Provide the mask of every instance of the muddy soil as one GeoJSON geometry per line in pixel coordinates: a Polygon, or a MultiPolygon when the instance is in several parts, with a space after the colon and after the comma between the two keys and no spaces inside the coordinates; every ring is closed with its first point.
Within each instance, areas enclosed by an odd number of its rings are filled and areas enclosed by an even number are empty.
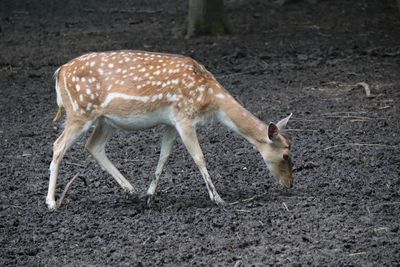
{"type": "MultiPolygon", "coordinates": [[[[69,1],[68,7],[52,0],[39,7],[19,1],[2,1],[0,30],[0,266],[107,266],[232,266],[241,262],[245,266],[395,266],[400,264],[400,155],[399,151],[400,97],[400,18],[395,1],[347,0],[309,2],[301,1],[281,6],[267,1],[226,1],[226,9],[233,31],[231,36],[201,37],[188,40],[180,37],[186,13],[185,1],[121,1],[69,1]],[[58,197],[68,181],[77,173],[87,178],[88,186],[78,179],[73,183],[61,209],[49,213],[45,204],[53,142],[62,130],[52,130],[51,121],[57,109],[52,75],[58,66],[86,51],[137,49],[184,54],[193,57],[205,65],[244,106],[265,122],[276,121],[293,111],[288,131],[293,143],[295,186],[290,190],[282,188],[270,174],[257,151],[243,139],[215,122],[199,126],[198,133],[214,183],[221,195],[230,205],[221,209],[211,204],[199,172],[180,141],[165,171],[153,206],[148,208],[143,201],[124,193],[111,177],[102,170],[83,148],[85,140],[81,139],[67,154],[63,162],[57,189],[58,197]],[[367,97],[359,82],[368,83],[372,95],[367,97]]],[[[161,127],[139,132],[117,132],[107,147],[108,154],[115,164],[141,192],[145,192],[156,166],[160,147],[161,127]]]]}

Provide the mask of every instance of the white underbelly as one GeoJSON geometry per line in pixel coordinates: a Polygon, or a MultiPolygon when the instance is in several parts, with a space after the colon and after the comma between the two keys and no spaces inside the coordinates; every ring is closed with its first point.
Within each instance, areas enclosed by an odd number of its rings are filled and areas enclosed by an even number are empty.
{"type": "Polygon", "coordinates": [[[173,112],[171,108],[163,108],[150,113],[140,114],[134,114],[128,115],[123,117],[110,114],[105,114],[104,117],[106,122],[114,127],[123,129],[128,130],[137,130],[150,128],[161,124],[174,125],[174,116],[173,112]]]}

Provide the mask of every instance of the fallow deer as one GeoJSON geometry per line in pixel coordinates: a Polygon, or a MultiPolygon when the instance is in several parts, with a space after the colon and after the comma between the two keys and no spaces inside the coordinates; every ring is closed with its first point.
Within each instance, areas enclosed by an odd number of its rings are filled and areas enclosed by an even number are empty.
{"type": "Polygon", "coordinates": [[[292,187],[293,183],[290,143],[283,131],[291,115],[276,123],[265,124],[240,105],[217,81],[213,75],[200,64],[191,58],[178,55],[129,50],[93,53],[86,54],[70,61],[55,71],[57,103],[59,108],[53,122],[58,122],[64,110],[66,114],[65,128],[53,145],[53,157],[50,167],[50,178],[46,202],[50,210],[56,209],[55,195],[57,178],[61,161],[68,148],[93,125],[96,125],[85,147],[103,169],[109,173],[123,189],[131,193],[136,193],[135,189],[130,183],[117,169],[105,154],[105,146],[115,129],[136,130],[147,128],[162,124],[165,128],[161,143],[161,150],[155,174],[146,193],[149,201],[153,198],[163,169],[171,153],[175,140],[179,135],[202,175],[211,200],[219,205],[225,204],[214,186],[207,170],[205,160],[196,135],[196,124],[203,119],[213,116],[254,145],[261,154],[268,168],[284,187],[292,187]]]}

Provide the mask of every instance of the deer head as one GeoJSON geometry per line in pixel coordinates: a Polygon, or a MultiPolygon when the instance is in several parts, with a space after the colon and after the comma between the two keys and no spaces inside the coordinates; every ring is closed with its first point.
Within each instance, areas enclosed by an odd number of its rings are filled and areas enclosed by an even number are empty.
{"type": "Polygon", "coordinates": [[[283,131],[292,114],[289,115],[289,116],[281,120],[277,124],[271,123],[269,124],[267,130],[267,136],[265,141],[259,144],[259,150],[268,168],[274,176],[278,178],[280,184],[286,187],[291,188],[293,185],[292,163],[291,156],[291,145],[287,136],[283,131]]]}

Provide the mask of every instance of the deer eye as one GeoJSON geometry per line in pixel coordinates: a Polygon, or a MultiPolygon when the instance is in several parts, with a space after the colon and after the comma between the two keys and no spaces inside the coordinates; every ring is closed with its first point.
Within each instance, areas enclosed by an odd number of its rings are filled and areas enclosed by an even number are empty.
{"type": "Polygon", "coordinates": [[[287,154],[283,154],[283,159],[285,160],[289,160],[289,155],[287,154]]]}

